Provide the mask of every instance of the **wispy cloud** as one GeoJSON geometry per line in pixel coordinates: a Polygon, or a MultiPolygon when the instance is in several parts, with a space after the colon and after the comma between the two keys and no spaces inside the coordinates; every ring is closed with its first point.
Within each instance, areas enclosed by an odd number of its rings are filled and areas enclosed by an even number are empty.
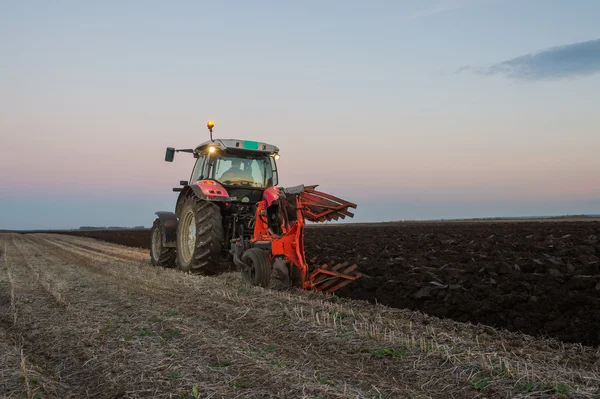
{"type": "Polygon", "coordinates": [[[486,67],[479,67],[463,66],[456,73],[470,72],[485,76],[502,76],[517,80],[552,80],[582,76],[588,76],[600,72],[600,39],[596,39],[562,46],[553,47],[511,59],[486,67]]]}
{"type": "Polygon", "coordinates": [[[415,19],[419,18],[433,15],[450,11],[461,7],[454,5],[456,6],[448,6],[444,7],[442,6],[433,8],[417,10],[408,16],[408,19],[415,19]]]}
{"type": "Polygon", "coordinates": [[[482,0],[442,0],[435,6],[416,10],[406,17],[407,20],[412,20],[452,11],[464,8],[472,4],[482,2],[482,0]]]}

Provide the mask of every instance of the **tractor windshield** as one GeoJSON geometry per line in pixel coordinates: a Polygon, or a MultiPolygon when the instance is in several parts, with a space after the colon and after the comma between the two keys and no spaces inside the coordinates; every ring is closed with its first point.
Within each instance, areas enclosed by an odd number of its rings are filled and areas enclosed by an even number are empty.
{"type": "Polygon", "coordinates": [[[273,185],[273,172],[270,156],[251,157],[247,157],[235,155],[227,155],[223,154],[214,159],[214,179],[225,185],[235,185],[261,188],[265,188],[273,185]]]}

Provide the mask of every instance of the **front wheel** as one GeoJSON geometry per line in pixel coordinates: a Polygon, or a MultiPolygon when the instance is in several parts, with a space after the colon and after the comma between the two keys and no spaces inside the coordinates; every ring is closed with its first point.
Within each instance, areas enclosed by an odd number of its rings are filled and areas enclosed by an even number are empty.
{"type": "Polygon", "coordinates": [[[176,257],[175,248],[164,247],[162,241],[162,224],[160,219],[156,219],[153,224],[152,230],[150,255],[151,257],[151,263],[156,266],[160,266],[168,268],[173,268],[175,265],[175,259],[176,257]]]}
{"type": "Polygon", "coordinates": [[[271,265],[268,254],[264,250],[257,248],[251,248],[242,254],[242,259],[245,264],[248,265],[248,269],[242,271],[243,279],[254,286],[260,286],[265,288],[269,287],[271,276],[271,265]]]}

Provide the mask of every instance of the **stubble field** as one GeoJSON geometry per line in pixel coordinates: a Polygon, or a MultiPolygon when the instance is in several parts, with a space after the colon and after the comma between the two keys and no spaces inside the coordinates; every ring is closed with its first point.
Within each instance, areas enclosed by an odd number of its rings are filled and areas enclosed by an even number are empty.
{"type": "Polygon", "coordinates": [[[297,291],[275,291],[243,285],[237,272],[210,277],[195,276],[148,265],[148,246],[148,230],[75,232],[89,237],[49,234],[0,234],[0,394],[9,397],[129,397],[193,397],[196,391],[200,398],[263,398],[536,397],[573,397],[596,398],[600,395],[599,300],[598,258],[600,249],[597,237],[600,224],[595,222],[549,223],[413,223],[309,227],[307,231],[307,254],[324,262],[339,260],[355,261],[366,276],[340,293],[343,298],[297,291]],[[126,244],[130,247],[99,241],[90,237],[126,244]],[[526,331],[531,336],[504,330],[526,331]]]}

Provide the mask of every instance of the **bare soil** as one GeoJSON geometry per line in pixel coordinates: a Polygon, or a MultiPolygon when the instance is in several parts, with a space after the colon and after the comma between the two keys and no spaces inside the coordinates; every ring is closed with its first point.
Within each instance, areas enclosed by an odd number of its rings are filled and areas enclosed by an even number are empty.
{"type": "Polygon", "coordinates": [[[277,291],[245,286],[235,272],[213,277],[194,276],[149,265],[147,250],[126,247],[89,238],[43,234],[1,234],[0,245],[0,397],[82,398],[151,398],[192,397],[196,389],[199,398],[273,398],[534,397],[568,396],[593,398],[600,394],[600,354],[597,349],[436,318],[415,312],[336,297],[297,291],[277,291]]]}
{"type": "Polygon", "coordinates": [[[369,300],[395,307],[420,310],[431,315],[499,327],[534,335],[546,335],[567,342],[576,342],[596,346],[600,344],[600,222],[479,223],[433,223],[349,226],[344,228],[316,228],[307,233],[307,254],[318,256],[324,263],[345,260],[357,263],[361,271],[368,276],[339,293],[352,298],[369,300]]]}

